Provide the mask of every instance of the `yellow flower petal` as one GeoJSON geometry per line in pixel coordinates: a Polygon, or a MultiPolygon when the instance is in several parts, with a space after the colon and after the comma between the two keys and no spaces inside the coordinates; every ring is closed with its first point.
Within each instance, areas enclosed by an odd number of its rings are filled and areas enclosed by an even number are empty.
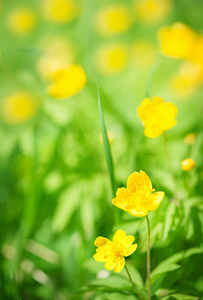
{"type": "Polygon", "coordinates": [[[109,256],[105,253],[96,253],[96,255],[95,253],[93,257],[96,261],[101,262],[106,262],[108,260],[109,256]]]}
{"type": "Polygon", "coordinates": [[[145,204],[147,209],[151,211],[156,210],[159,205],[162,199],[164,198],[165,194],[164,192],[157,192],[153,194],[152,194],[149,199],[149,202],[145,202],[147,203],[145,204]]]}
{"type": "Polygon", "coordinates": [[[157,126],[152,126],[154,127],[148,127],[144,129],[144,135],[147,137],[151,138],[155,138],[161,135],[164,131],[163,129],[157,126]]]}
{"type": "Polygon", "coordinates": [[[122,204],[121,202],[120,204],[120,199],[116,198],[112,199],[113,206],[114,205],[119,208],[125,211],[126,211],[128,210],[124,207],[126,207],[126,203],[122,204]]]}
{"type": "Polygon", "coordinates": [[[104,267],[108,270],[110,271],[115,268],[116,264],[117,264],[116,259],[113,259],[112,258],[108,259],[109,260],[105,263],[104,267]]]}
{"type": "Polygon", "coordinates": [[[125,264],[125,260],[124,257],[118,257],[116,266],[115,266],[114,270],[115,272],[119,272],[122,271],[123,268],[125,264]]]}
{"type": "Polygon", "coordinates": [[[125,231],[124,231],[120,229],[118,230],[117,230],[113,238],[113,243],[118,242],[116,241],[121,242],[126,236],[126,235],[125,231]]]}
{"type": "Polygon", "coordinates": [[[128,256],[132,254],[132,253],[136,251],[137,247],[137,244],[135,244],[129,247],[129,248],[124,251],[124,256],[128,256]]]}
{"type": "Polygon", "coordinates": [[[133,238],[135,237],[130,235],[128,236],[127,236],[123,239],[122,244],[125,248],[129,248],[132,244],[133,243],[135,238],[133,238]]]}
{"type": "Polygon", "coordinates": [[[140,106],[138,106],[138,115],[141,120],[144,116],[145,112],[145,111],[148,105],[150,104],[151,100],[149,98],[145,98],[142,102],[140,106]]]}
{"type": "Polygon", "coordinates": [[[133,209],[129,210],[129,213],[134,216],[138,217],[142,217],[147,215],[148,214],[148,210],[145,208],[144,207],[142,211],[137,211],[133,209]]]}
{"type": "Polygon", "coordinates": [[[112,242],[108,239],[100,236],[98,237],[97,238],[94,243],[94,245],[97,247],[101,247],[109,244],[112,242]]]}
{"type": "Polygon", "coordinates": [[[152,190],[152,186],[151,181],[149,177],[146,173],[141,171],[139,174],[139,172],[135,172],[131,174],[128,178],[127,183],[127,189],[134,190],[132,191],[140,190],[142,188],[149,188],[147,189],[152,190]]]}

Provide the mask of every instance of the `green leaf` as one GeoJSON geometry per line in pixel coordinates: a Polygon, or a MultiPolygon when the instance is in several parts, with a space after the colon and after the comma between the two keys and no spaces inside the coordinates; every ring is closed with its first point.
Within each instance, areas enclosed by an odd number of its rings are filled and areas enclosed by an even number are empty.
{"type": "Polygon", "coordinates": [[[168,265],[164,263],[162,264],[160,264],[151,274],[151,283],[155,282],[157,278],[164,273],[166,273],[176,270],[180,268],[180,266],[176,264],[172,264],[168,265]]]}
{"type": "Polygon", "coordinates": [[[106,287],[112,288],[115,289],[122,290],[124,288],[128,290],[130,290],[132,289],[132,285],[130,281],[124,278],[114,275],[113,275],[110,277],[99,279],[97,279],[89,283],[88,282],[88,286],[106,287]]]}
{"type": "MultiPolygon", "coordinates": [[[[135,283],[136,287],[144,288],[142,287],[144,287],[144,283],[143,279],[141,275],[138,271],[132,264],[128,263],[127,262],[127,267],[134,283],[135,283]]],[[[127,273],[125,269],[124,269],[118,274],[127,279],[128,279],[128,277],[127,273]]]]}
{"type": "MultiPolygon", "coordinates": [[[[117,293],[112,292],[114,293],[101,293],[103,294],[98,296],[94,299],[97,300],[123,300],[123,299],[130,300],[134,300],[136,299],[134,295],[128,295],[127,293],[115,292],[117,293]]],[[[138,297],[137,299],[139,299],[138,297]]]]}
{"type": "Polygon", "coordinates": [[[112,157],[109,142],[106,127],[104,119],[102,107],[99,90],[99,85],[98,88],[98,102],[99,114],[101,126],[101,130],[103,143],[105,156],[107,164],[109,174],[111,183],[112,191],[114,197],[116,192],[116,191],[114,175],[114,170],[112,157]]]}
{"type": "Polygon", "coordinates": [[[166,216],[165,220],[163,236],[163,240],[166,240],[167,237],[169,232],[171,229],[171,228],[173,221],[173,217],[175,213],[176,207],[175,202],[171,202],[168,207],[167,211],[166,212],[166,216]]]}
{"type": "Polygon", "coordinates": [[[70,187],[70,186],[63,192],[59,199],[58,203],[53,220],[52,227],[53,231],[57,233],[61,233],[68,224],[72,215],[78,206],[79,204],[81,190],[80,189],[80,184],[77,183],[77,185],[75,184],[70,187]]]}

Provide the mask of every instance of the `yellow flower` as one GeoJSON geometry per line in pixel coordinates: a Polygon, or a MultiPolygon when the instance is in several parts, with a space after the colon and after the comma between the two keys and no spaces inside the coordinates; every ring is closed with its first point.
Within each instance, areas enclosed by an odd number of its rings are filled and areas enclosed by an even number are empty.
{"type": "Polygon", "coordinates": [[[1,106],[1,110],[2,118],[5,122],[10,123],[19,123],[27,120],[31,118],[36,112],[38,104],[38,100],[37,99],[33,97],[33,95],[25,91],[18,91],[16,92],[11,94],[2,99],[1,106]]]}
{"type": "Polygon", "coordinates": [[[97,13],[95,17],[95,28],[98,34],[102,36],[108,36],[120,33],[126,32],[131,26],[130,14],[126,6],[120,5],[114,5],[104,8],[97,13]]]}
{"type": "Polygon", "coordinates": [[[186,159],[181,162],[181,166],[182,170],[186,172],[190,171],[194,169],[196,165],[195,161],[191,158],[188,158],[186,159]]]}
{"type": "Polygon", "coordinates": [[[75,0],[43,0],[42,3],[42,13],[44,18],[48,21],[55,23],[65,23],[73,21],[78,15],[79,10],[77,4],[75,0]]]}
{"type": "Polygon", "coordinates": [[[139,117],[142,121],[145,128],[144,131],[145,136],[152,138],[158,137],[160,135],[165,131],[171,128],[176,125],[177,121],[175,119],[176,116],[178,111],[177,108],[173,103],[169,102],[165,103],[160,97],[153,97],[151,101],[149,98],[145,98],[141,104],[138,108],[138,115],[139,117]]]}
{"type": "Polygon", "coordinates": [[[201,72],[202,72],[201,68],[198,64],[188,60],[189,61],[184,61],[181,65],[178,73],[173,77],[171,82],[173,91],[180,96],[187,96],[192,94],[198,87],[201,81],[201,72]]]}
{"type": "Polygon", "coordinates": [[[123,210],[128,212],[132,215],[137,217],[141,217],[147,215],[149,211],[154,211],[159,205],[165,194],[164,192],[157,192],[152,194],[153,190],[151,180],[145,172],[139,171],[141,172],[135,172],[131,174],[128,178],[127,183],[127,188],[122,187],[122,188],[117,189],[116,197],[112,201],[113,204],[123,210]]]}
{"type": "Polygon", "coordinates": [[[97,69],[99,73],[105,76],[112,75],[120,72],[126,67],[128,59],[128,51],[126,46],[122,44],[114,44],[110,45],[106,45],[99,48],[96,54],[95,59],[95,64],[97,69]]]}
{"type": "Polygon", "coordinates": [[[152,23],[161,22],[169,13],[172,7],[172,1],[170,0],[139,0],[135,2],[135,14],[137,19],[141,22],[152,23]]]}
{"type": "Polygon", "coordinates": [[[196,41],[196,35],[194,31],[189,27],[184,24],[180,23],[175,23],[170,27],[166,27],[162,28],[159,32],[159,38],[162,52],[167,55],[182,59],[190,58],[191,55],[193,51],[196,41]]]}
{"type": "Polygon", "coordinates": [[[9,15],[7,21],[8,28],[15,34],[17,34],[21,35],[29,33],[31,31],[32,31],[36,24],[36,16],[33,12],[32,10],[26,8],[22,8],[12,11],[9,15]]]}
{"type": "Polygon", "coordinates": [[[75,95],[76,94],[82,90],[86,84],[86,75],[82,67],[81,67],[77,65],[72,65],[65,69],[63,69],[57,70],[57,71],[53,73],[53,79],[54,83],[49,88],[49,94],[55,98],[59,98],[60,99],[75,95]]]}
{"type": "Polygon", "coordinates": [[[130,235],[126,236],[126,232],[120,229],[118,230],[117,230],[113,238],[113,242],[108,239],[100,236],[95,240],[94,245],[99,248],[97,248],[96,251],[97,253],[93,256],[96,261],[101,262],[105,262],[104,266],[107,270],[111,271],[110,270],[114,269],[115,272],[120,272],[123,268],[125,264],[125,259],[124,257],[131,255],[137,248],[137,244],[132,244],[134,241],[134,237],[130,235]]]}
{"type": "Polygon", "coordinates": [[[195,142],[196,138],[196,134],[195,133],[191,133],[187,135],[186,135],[184,140],[185,144],[189,145],[193,145],[195,142]]]}

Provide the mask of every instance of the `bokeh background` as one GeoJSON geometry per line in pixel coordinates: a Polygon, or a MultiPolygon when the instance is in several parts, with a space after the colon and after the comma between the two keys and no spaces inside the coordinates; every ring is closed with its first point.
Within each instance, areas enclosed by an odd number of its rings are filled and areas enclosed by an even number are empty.
{"type": "MultiPolygon", "coordinates": [[[[134,218],[110,204],[113,197],[103,149],[97,99],[97,85],[98,79],[104,115],[113,157],[117,187],[125,186],[127,178],[133,171],[143,170],[149,175],[156,190],[165,191],[166,195],[159,208],[149,215],[152,229],[152,268],[175,253],[188,253],[173,262],[173,267],[166,268],[153,286],[153,290],[187,291],[190,296],[170,299],[200,299],[203,289],[202,259],[203,205],[202,199],[203,185],[202,125],[203,105],[202,92],[203,68],[203,0],[134,0],[122,1],[32,0],[26,1],[0,0],[0,299],[52,300],[81,299],[135,299],[130,296],[121,294],[123,290],[130,289],[123,272],[115,278],[103,268],[103,264],[94,261],[92,257],[95,252],[94,240],[99,235],[111,237],[118,228],[126,230],[127,234],[135,235],[138,249],[131,259],[134,274],[141,285],[146,276],[146,262],[147,230],[144,218],[134,218]],[[147,82],[150,87],[150,96],[160,96],[167,102],[173,102],[178,108],[177,125],[167,132],[169,150],[182,208],[175,206],[173,199],[173,184],[164,152],[163,136],[151,140],[144,136],[142,124],[137,115],[137,108],[146,96],[147,82]],[[170,27],[177,22],[186,24],[187,28],[184,40],[195,40],[195,49],[191,55],[168,56],[160,39],[161,27],[170,27]],[[181,169],[181,160],[191,156],[196,161],[196,168],[187,175],[181,169]],[[191,191],[188,196],[188,180],[191,191]]],[[[178,41],[174,49],[180,49],[178,41]]],[[[166,39],[170,39],[170,31],[166,39]]]]}

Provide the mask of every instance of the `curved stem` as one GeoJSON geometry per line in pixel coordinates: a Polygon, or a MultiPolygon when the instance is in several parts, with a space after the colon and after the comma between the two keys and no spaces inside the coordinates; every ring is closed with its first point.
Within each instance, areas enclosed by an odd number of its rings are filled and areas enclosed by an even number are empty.
{"type": "Polygon", "coordinates": [[[144,298],[137,289],[134,283],[130,274],[126,265],[125,263],[125,268],[128,275],[129,279],[131,282],[134,289],[141,300],[144,300],[144,298]]]}
{"type": "Polygon", "coordinates": [[[146,219],[148,228],[148,240],[147,255],[147,272],[148,288],[148,299],[150,300],[151,298],[151,288],[150,273],[150,225],[148,215],[146,215],[146,219]]]}

